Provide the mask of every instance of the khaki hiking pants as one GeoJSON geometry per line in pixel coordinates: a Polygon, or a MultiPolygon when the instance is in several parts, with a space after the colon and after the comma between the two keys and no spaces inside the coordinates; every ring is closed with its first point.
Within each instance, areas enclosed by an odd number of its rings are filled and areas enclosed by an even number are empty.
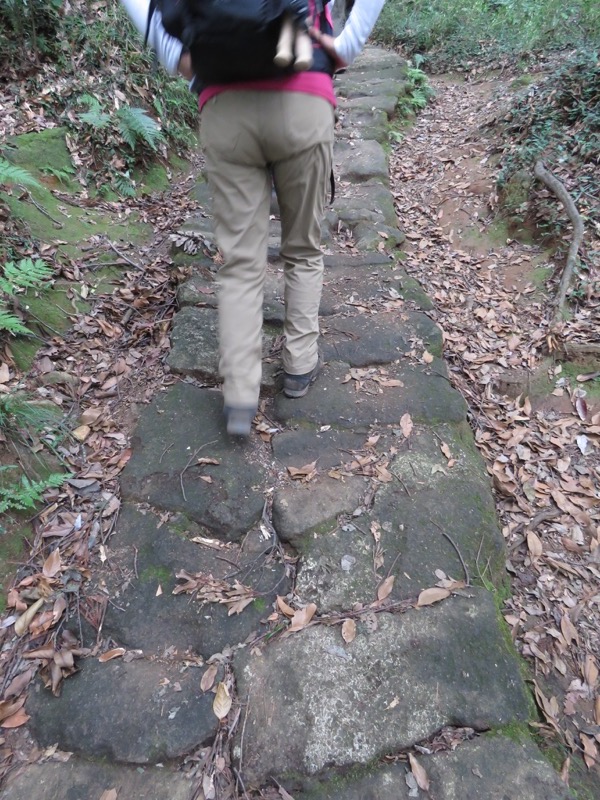
{"type": "Polygon", "coordinates": [[[323,275],[323,260],[320,248],[321,223],[328,190],[332,159],[334,110],[325,99],[300,93],[276,91],[231,91],[221,93],[208,101],[201,111],[201,141],[205,156],[209,184],[212,190],[215,233],[224,261],[219,273],[221,288],[219,303],[220,362],[225,405],[233,407],[257,407],[261,377],[263,287],[266,272],[271,188],[274,180],[281,215],[281,256],[284,263],[285,309],[283,367],[290,374],[305,374],[317,364],[318,317],[323,275]]]}

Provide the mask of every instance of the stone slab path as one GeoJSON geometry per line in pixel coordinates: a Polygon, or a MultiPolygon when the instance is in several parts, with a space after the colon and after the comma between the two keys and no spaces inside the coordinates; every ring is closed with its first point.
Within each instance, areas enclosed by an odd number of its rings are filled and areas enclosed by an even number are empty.
{"type": "MultiPolygon", "coordinates": [[[[443,357],[441,333],[426,314],[432,303],[392,256],[403,240],[390,191],[385,143],[398,101],[406,89],[404,64],[396,55],[371,47],[338,82],[340,122],[335,154],[339,196],[325,218],[326,272],[321,311],[324,370],[307,397],[292,401],[281,395],[279,352],[283,305],[282,265],[277,256],[277,224],[274,219],[265,300],[263,404],[256,431],[247,442],[233,442],[224,434],[217,371],[216,301],[218,282],[211,259],[198,256],[191,279],[180,287],[168,365],[179,381],[160,392],[143,412],[132,441],[133,455],[122,476],[123,506],[106,565],[95,577],[111,597],[101,633],[122,649],[123,659],[84,659],[57,699],[39,684],[28,700],[31,730],[39,745],[73,753],[69,761],[37,763],[12,776],[2,800],[124,800],[183,800],[234,796],[219,788],[230,763],[212,745],[225,742],[240,796],[274,796],[280,784],[295,798],[478,800],[558,800],[571,795],[527,734],[534,708],[498,609],[497,591],[504,579],[504,547],[486,474],[468,426],[466,403],[452,387],[443,357]],[[235,699],[228,715],[221,723],[212,709],[218,683],[228,686],[235,699]],[[290,631],[285,612],[290,604],[299,611],[290,631]],[[207,681],[207,661],[215,666],[207,681]]],[[[205,185],[199,186],[205,214],[187,227],[210,241],[210,197],[205,185]]]]}

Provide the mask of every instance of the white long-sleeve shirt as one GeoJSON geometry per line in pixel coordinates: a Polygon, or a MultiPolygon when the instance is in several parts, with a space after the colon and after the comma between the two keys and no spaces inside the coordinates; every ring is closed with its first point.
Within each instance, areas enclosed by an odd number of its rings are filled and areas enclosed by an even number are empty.
{"type": "Polygon", "coordinates": [[[376,23],[384,4],[385,0],[355,0],[352,10],[340,35],[335,38],[335,48],[338,55],[345,64],[350,65],[361,52],[376,23]]]}
{"type": "MultiPolygon", "coordinates": [[[[148,38],[148,45],[155,51],[159,61],[170,75],[176,75],[183,48],[182,43],[177,39],[169,35],[163,28],[160,11],[156,10],[151,20],[148,38]]],[[[142,36],[145,36],[148,22],[149,0],[120,0],[133,23],[142,36]]]]}
{"type": "MultiPolygon", "coordinates": [[[[385,0],[356,0],[342,32],[335,40],[335,48],[342,61],[346,64],[350,65],[362,50],[382,10],[385,0]]],[[[180,41],[166,33],[162,25],[160,12],[156,11],[151,20],[148,43],[155,51],[160,62],[170,74],[176,74],[183,47],[180,41]]],[[[146,34],[149,0],[120,0],[135,26],[142,35],[146,34]]]]}

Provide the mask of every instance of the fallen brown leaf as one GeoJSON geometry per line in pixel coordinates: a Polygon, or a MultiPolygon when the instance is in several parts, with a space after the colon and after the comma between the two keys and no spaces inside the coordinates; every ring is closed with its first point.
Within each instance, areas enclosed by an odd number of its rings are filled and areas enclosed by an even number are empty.
{"type": "Polygon", "coordinates": [[[391,594],[393,587],[395,579],[395,575],[389,575],[379,586],[377,592],[377,599],[382,602],[385,599],[391,594]]]}
{"type": "Polygon", "coordinates": [[[21,709],[11,716],[5,719],[0,723],[0,727],[10,729],[18,727],[25,724],[30,718],[23,709],[21,709]]]}
{"type": "Polygon", "coordinates": [[[352,619],[348,619],[343,622],[342,628],[342,636],[345,642],[349,644],[355,639],[356,635],[356,622],[352,619]]]}
{"type": "Polygon", "coordinates": [[[206,669],[201,678],[200,687],[203,692],[209,691],[213,687],[214,683],[218,670],[218,665],[212,664],[206,669]]]}
{"type": "Polygon", "coordinates": [[[451,595],[451,592],[447,589],[439,587],[433,587],[422,591],[419,595],[417,602],[416,607],[422,607],[431,605],[445,599],[451,595]]]}
{"type": "Polygon", "coordinates": [[[55,577],[61,569],[61,557],[59,548],[55,548],[44,562],[42,570],[44,576],[50,578],[55,577]]]}
{"type": "Polygon", "coordinates": [[[410,414],[406,413],[401,417],[400,424],[401,430],[405,438],[409,437],[413,429],[413,423],[410,414]]]}
{"type": "Polygon", "coordinates": [[[420,789],[427,792],[429,789],[429,780],[425,769],[420,765],[415,756],[411,753],[409,753],[409,761],[412,773],[420,789]]]}
{"type": "Polygon", "coordinates": [[[37,612],[45,601],[41,598],[35,602],[19,617],[15,623],[15,632],[17,636],[22,636],[28,629],[37,612]]]}
{"type": "Polygon", "coordinates": [[[121,657],[126,653],[126,649],[122,647],[117,647],[119,648],[114,648],[102,654],[98,659],[99,663],[104,663],[117,658],[121,657]]]}
{"type": "Polygon", "coordinates": [[[232,699],[225,683],[221,682],[217,685],[217,689],[213,703],[213,710],[218,719],[221,720],[226,717],[230,710],[232,705],[232,699]]]}
{"type": "Polygon", "coordinates": [[[291,625],[286,631],[290,633],[299,631],[306,627],[311,621],[317,610],[317,606],[313,603],[309,603],[307,606],[301,609],[297,610],[291,620],[291,625]]]}
{"type": "Polygon", "coordinates": [[[283,614],[289,617],[293,617],[296,612],[297,611],[286,603],[283,597],[277,595],[277,601],[276,599],[277,606],[283,614]]]}

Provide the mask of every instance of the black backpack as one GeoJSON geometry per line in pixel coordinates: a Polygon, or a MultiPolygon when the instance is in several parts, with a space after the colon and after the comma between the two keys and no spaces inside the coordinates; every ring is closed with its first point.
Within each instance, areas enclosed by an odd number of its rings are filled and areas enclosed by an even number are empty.
{"type": "MultiPolygon", "coordinates": [[[[284,76],[293,73],[293,66],[283,68],[275,65],[274,60],[283,17],[288,14],[305,29],[309,12],[307,0],[150,0],[146,41],[149,33],[151,20],[155,10],[160,11],[163,26],[168,33],[180,40],[190,53],[197,82],[206,85],[284,76]]],[[[312,69],[332,73],[334,68],[330,60],[322,50],[317,56],[312,69]]],[[[320,19],[324,19],[323,0],[316,0],[320,19]]]]}

